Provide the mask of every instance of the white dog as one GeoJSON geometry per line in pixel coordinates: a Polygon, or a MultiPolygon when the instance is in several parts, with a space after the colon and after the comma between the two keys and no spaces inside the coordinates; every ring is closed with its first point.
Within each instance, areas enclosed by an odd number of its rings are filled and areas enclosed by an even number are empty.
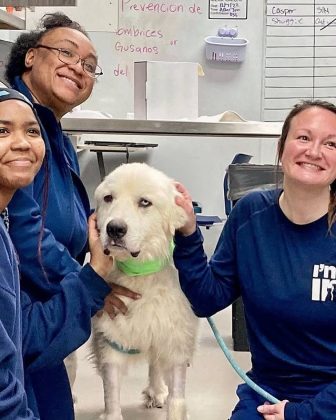
{"type": "Polygon", "coordinates": [[[106,313],[101,318],[95,317],[93,324],[93,343],[98,367],[103,379],[105,402],[105,420],[122,420],[120,401],[120,376],[127,364],[142,357],[149,361],[149,383],[144,391],[146,407],[162,407],[167,399],[167,420],[185,420],[187,416],[185,397],[186,368],[194,353],[198,322],[188,301],[180,289],[176,270],[172,264],[173,237],[175,230],[183,225],[186,219],[185,211],[175,204],[176,191],[173,181],[161,172],[145,164],[133,163],[122,165],[108,175],[98,187],[95,193],[97,205],[97,223],[103,245],[115,258],[116,266],[110,277],[110,281],[124,286],[142,295],[139,300],[123,298],[129,310],[126,315],[119,314],[112,321],[106,313]]]}

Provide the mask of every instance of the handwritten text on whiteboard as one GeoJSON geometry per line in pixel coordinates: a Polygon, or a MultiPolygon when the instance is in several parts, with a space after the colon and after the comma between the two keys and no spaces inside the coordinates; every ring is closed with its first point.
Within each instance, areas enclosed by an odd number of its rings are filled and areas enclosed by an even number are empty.
{"type": "Polygon", "coordinates": [[[201,7],[196,5],[195,3],[187,8],[183,3],[179,3],[151,2],[142,2],[131,0],[121,0],[121,12],[123,13],[128,11],[139,12],[150,12],[160,14],[184,14],[188,8],[190,13],[195,14],[201,14],[201,7]]]}

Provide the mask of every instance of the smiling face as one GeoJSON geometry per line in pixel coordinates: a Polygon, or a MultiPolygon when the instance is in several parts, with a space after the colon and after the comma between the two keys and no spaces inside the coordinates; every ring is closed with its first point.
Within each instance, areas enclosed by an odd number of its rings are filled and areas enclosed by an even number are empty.
{"type": "Polygon", "coordinates": [[[41,136],[39,125],[30,106],[19,100],[8,100],[0,103],[0,190],[1,194],[0,198],[1,204],[1,208],[7,205],[6,200],[12,196],[16,189],[24,187],[31,183],[34,177],[40,168],[42,163],[45,151],[44,141],[41,136]]]}
{"type": "Polygon", "coordinates": [[[282,156],[280,156],[286,185],[289,183],[303,187],[308,186],[311,188],[329,189],[330,184],[336,179],[336,114],[324,108],[313,106],[299,113],[292,119],[284,145],[282,156]]]}
{"type": "MultiPolygon", "coordinates": [[[[41,48],[32,48],[27,53],[25,62],[27,70],[22,77],[33,95],[39,103],[52,109],[58,119],[78,105],[84,102],[90,95],[92,91],[95,79],[89,76],[83,69],[80,61],[76,64],[66,64],[59,60],[58,55],[58,51],[41,48]]],[[[86,59],[93,63],[97,63],[97,57],[96,52],[90,40],[82,33],[74,29],[61,27],[49,31],[40,39],[39,44],[56,48],[63,48],[71,51],[79,55],[82,59],[86,59]]]]}

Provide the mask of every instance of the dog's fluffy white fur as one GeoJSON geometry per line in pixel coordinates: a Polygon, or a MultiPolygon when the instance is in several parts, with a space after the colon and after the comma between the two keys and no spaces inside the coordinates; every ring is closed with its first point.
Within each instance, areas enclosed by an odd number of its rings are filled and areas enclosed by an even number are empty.
{"type": "Polygon", "coordinates": [[[171,250],[170,246],[176,229],[182,226],[186,219],[185,211],[175,204],[176,191],[173,181],[161,172],[145,164],[132,163],[122,165],[109,174],[96,190],[95,195],[97,206],[97,223],[104,248],[109,250],[116,260],[123,260],[133,258],[138,261],[163,260],[168,259],[169,263],[160,272],[144,276],[132,277],[122,273],[116,266],[108,281],[122,285],[140,294],[141,298],[137,300],[122,298],[128,307],[127,315],[118,314],[112,321],[106,313],[101,317],[95,317],[93,323],[93,343],[98,367],[104,381],[105,411],[104,417],[108,420],[122,420],[120,404],[120,376],[127,364],[144,357],[149,363],[149,383],[144,392],[146,407],[162,407],[167,399],[167,420],[185,420],[187,416],[184,391],[187,365],[191,360],[195,347],[198,323],[188,301],[180,289],[176,269],[172,266],[171,250]],[[120,352],[111,347],[110,342],[114,342],[126,349],[139,349],[141,354],[131,355],[120,352]]]}

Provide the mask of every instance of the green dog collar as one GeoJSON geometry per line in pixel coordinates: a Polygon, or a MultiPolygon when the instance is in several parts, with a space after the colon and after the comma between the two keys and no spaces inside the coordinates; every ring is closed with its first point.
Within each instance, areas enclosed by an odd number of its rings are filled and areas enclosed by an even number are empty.
{"type": "Polygon", "coordinates": [[[131,277],[136,276],[144,276],[153,274],[159,272],[164,268],[170,263],[170,258],[172,255],[174,247],[173,240],[170,245],[169,256],[163,259],[156,259],[145,261],[138,261],[134,258],[131,258],[125,261],[117,261],[116,264],[120,271],[131,277]]]}

